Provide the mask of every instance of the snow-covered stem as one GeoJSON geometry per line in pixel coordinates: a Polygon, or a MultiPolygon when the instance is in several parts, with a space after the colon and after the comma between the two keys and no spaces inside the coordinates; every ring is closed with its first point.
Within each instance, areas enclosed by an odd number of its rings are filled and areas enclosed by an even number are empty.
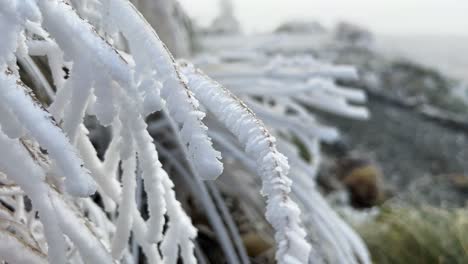
{"type": "MultiPolygon", "coordinates": [[[[163,153],[165,157],[169,159],[172,164],[186,181],[192,183],[190,187],[192,189],[192,193],[197,193],[201,203],[202,203],[210,222],[218,237],[222,248],[226,256],[230,263],[240,263],[240,261],[236,255],[233,244],[229,238],[228,231],[224,225],[220,216],[216,211],[216,207],[210,196],[206,186],[197,175],[197,173],[189,162],[189,165],[193,175],[192,177],[185,167],[172,155],[166,150],[160,146],[157,148],[163,153]]],[[[170,118],[168,120],[173,130],[176,126],[170,118]]],[[[180,138],[176,137],[175,139],[181,144],[180,138]]]]}
{"type": "Polygon", "coordinates": [[[262,192],[267,198],[267,204],[266,217],[276,231],[275,237],[277,244],[276,260],[281,263],[307,263],[311,247],[305,239],[306,234],[300,223],[300,211],[297,205],[289,196],[291,189],[291,181],[287,176],[289,168],[286,157],[277,151],[274,137],[270,135],[266,128],[250,109],[229,91],[189,64],[183,63],[179,66],[188,81],[188,85],[206,108],[235,135],[245,148],[246,152],[257,162],[258,172],[263,182],[262,192]]]}
{"type": "Polygon", "coordinates": [[[56,161],[62,173],[66,178],[65,182],[68,192],[74,195],[85,196],[89,195],[95,192],[96,187],[94,182],[88,172],[82,167],[82,163],[80,159],[65,136],[49,114],[45,110],[40,108],[40,103],[34,101],[30,94],[29,88],[24,85],[15,75],[8,71],[4,72],[0,72],[0,100],[10,109],[14,116],[33,136],[48,152],[51,158],[56,161]]]}
{"type": "Polygon", "coordinates": [[[49,261],[52,263],[62,263],[66,261],[65,252],[65,241],[60,229],[55,212],[54,207],[49,197],[49,192],[48,187],[45,182],[45,175],[43,171],[31,158],[27,150],[18,139],[10,139],[0,131],[0,148],[10,150],[10,154],[0,160],[0,171],[4,172],[16,182],[26,192],[33,202],[33,206],[37,209],[44,224],[45,233],[49,246],[49,261]],[[22,166],[16,166],[14,162],[20,160],[23,162],[22,166]]]}
{"type": "Polygon", "coordinates": [[[38,251],[34,248],[22,241],[12,234],[7,233],[3,231],[0,231],[0,242],[2,246],[0,248],[0,255],[4,261],[7,261],[8,263],[29,264],[31,263],[44,264],[48,263],[45,255],[38,251]]]}
{"type": "Polygon", "coordinates": [[[130,158],[124,161],[122,165],[123,174],[122,179],[123,189],[121,195],[120,202],[119,215],[116,226],[116,233],[113,238],[112,251],[113,258],[118,260],[121,258],[126,247],[129,239],[133,220],[132,213],[136,208],[135,196],[136,184],[135,174],[136,170],[136,159],[134,153],[130,158]]]}

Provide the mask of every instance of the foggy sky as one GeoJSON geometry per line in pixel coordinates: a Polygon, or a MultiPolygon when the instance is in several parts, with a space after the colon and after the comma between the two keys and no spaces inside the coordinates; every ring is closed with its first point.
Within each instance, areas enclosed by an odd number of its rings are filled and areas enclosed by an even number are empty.
{"type": "MultiPolygon", "coordinates": [[[[249,32],[269,31],[283,21],[294,19],[315,19],[327,26],[333,25],[336,21],[343,20],[351,21],[369,28],[376,33],[393,34],[415,34],[459,35],[468,36],[468,0],[233,0],[237,16],[241,22],[243,29],[249,32]]],[[[206,25],[218,13],[218,0],[179,0],[191,17],[206,25]]]]}

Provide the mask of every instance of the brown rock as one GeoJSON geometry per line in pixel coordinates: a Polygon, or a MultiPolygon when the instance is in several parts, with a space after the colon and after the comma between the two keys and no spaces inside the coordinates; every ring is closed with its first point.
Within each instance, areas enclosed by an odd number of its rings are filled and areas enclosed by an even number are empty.
{"type": "Polygon", "coordinates": [[[449,180],[453,185],[456,188],[462,190],[468,190],[468,177],[467,175],[459,174],[453,174],[448,176],[449,180]]]}
{"type": "Polygon", "coordinates": [[[344,159],[339,162],[337,173],[338,177],[350,193],[350,198],[352,206],[359,208],[367,208],[378,204],[384,199],[384,193],[382,189],[382,183],[383,177],[379,167],[371,162],[364,159],[344,159]]]}
{"type": "Polygon", "coordinates": [[[266,238],[262,236],[262,235],[258,233],[251,232],[243,235],[242,238],[243,241],[246,249],[249,256],[254,257],[256,257],[260,255],[273,247],[272,243],[266,238]]]}

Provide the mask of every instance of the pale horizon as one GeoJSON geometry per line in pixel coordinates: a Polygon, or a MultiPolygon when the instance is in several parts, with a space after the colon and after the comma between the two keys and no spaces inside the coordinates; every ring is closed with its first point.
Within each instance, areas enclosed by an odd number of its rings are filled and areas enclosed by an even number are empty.
{"type": "MultiPolygon", "coordinates": [[[[287,1],[271,0],[233,0],[234,9],[244,31],[248,33],[271,31],[284,21],[297,20],[308,20],[317,21],[329,28],[340,21],[348,21],[365,27],[376,33],[394,35],[409,35],[413,34],[426,35],[445,35],[468,36],[468,1],[452,0],[396,0],[392,1],[360,0],[292,0],[287,1]]],[[[218,13],[218,0],[197,0],[195,5],[194,0],[178,0],[189,14],[197,23],[207,26],[218,13]]]]}

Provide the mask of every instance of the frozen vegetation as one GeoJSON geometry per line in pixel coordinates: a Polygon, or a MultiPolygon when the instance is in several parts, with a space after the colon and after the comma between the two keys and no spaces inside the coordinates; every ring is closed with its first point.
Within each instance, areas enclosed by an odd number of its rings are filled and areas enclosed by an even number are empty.
{"type": "Polygon", "coordinates": [[[333,209],[318,183],[322,168],[331,160],[321,147],[342,144],[363,121],[369,120],[373,111],[380,117],[382,108],[367,103],[369,95],[404,106],[412,112],[458,128],[465,125],[459,118],[465,114],[464,84],[446,79],[409,63],[391,64],[392,74],[389,80],[389,64],[377,55],[372,34],[366,30],[348,23],[341,23],[332,32],[315,22],[292,21],[280,26],[274,33],[243,36],[234,14],[231,0],[221,1],[221,14],[208,29],[197,29],[174,0],[3,0],[0,4],[0,251],[0,259],[9,263],[190,263],[372,263],[367,247],[355,230],[333,209]],[[412,72],[427,76],[422,81],[431,91],[420,89],[419,83],[399,88],[400,83],[410,83],[412,72]],[[439,100],[440,93],[450,93],[449,100],[439,100]]]}
{"type": "MultiPolygon", "coordinates": [[[[275,57],[247,54],[242,51],[195,58],[195,66],[189,62],[176,60],[151,26],[159,30],[158,20],[165,21],[160,30],[171,50],[180,56],[186,53],[179,17],[170,15],[179,7],[171,1],[135,1],[136,6],[125,0],[108,1],[8,0],[0,4],[0,24],[2,39],[0,50],[1,148],[3,152],[0,162],[1,180],[1,257],[9,263],[141,263],[144,258],[147,263],[194,263],[208,253],[196,250],[197,230],[175,194],[179,182],[203,208],[229,263],[249,262],[238,233],[214,185],[206,184],[204,180],[215,180],[223,171],[222,157],[233,157],[244,169],[260,176],[261,192],[266,199],[266,219],[274,230],[276,245],[275,260],[280,263],[302,263],[328,261],[346,263],[369,263],[369,257],[363,242],[332,210],[315,187],[315,177],[320,160],[320,142],[337,140],[338,131],[319,122],[304,105],[346,117],[364,119],[368,117],[367,109],[350,102],[364,103],[365,95],[357,89],[336,85],[335,79],[358,79],[355,68],[322,62],[310,56],[275,57]],[[108,135],[106,147],[102,148],[89,136],[87,120],[92,117],[108,135]],[[299,156],[297,139],[311,158],[305,161],[299,156]],[[226,84],[227,89],[203,73],[198,66],[206,67],[210,75],[226,84]],[[228,57],[240,62],[215,66],[228,57]],[[153,18],[146,12],[153,9],[164,13],[153,18]],[[145,20],[136,7],[143,8],[150,23],[145,20]],[[212,64],[220,71],[208,70],[212,64]],[[222,151],[215,150],[212,140],[222,151]],[[283,89],[287,85],[294,89],[283,89]]],[[[236,172],[224,171],[230,177],[237,178],[236,172]]],[[[234,24],[227,29],[235,31],[234,24]]],[[[224,7],[229,12],[229,2],[224,7]]]]}

